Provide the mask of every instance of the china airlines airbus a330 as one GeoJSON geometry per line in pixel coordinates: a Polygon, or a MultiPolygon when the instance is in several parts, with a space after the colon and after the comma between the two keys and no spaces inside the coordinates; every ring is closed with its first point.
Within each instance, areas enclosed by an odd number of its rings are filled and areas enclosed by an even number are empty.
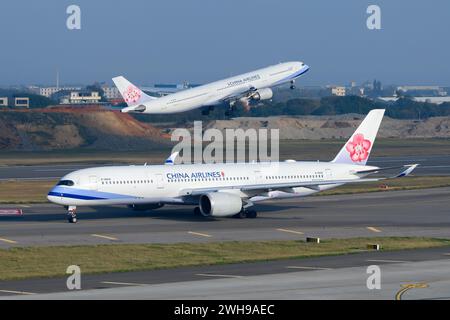
{"type": "Polygon", "coordinates": [[[266,200],[305,196],[346,184],[381,180],[387,178],[363,178],[369,175],[388,169],[402,168],[402,173],[389,178],[406,176],[412,172],[417,164],[385,168],[366,165],[374,143],[376,135],[384,114],[384,110],[372,110],[366,117],[332,162],[303,162],[290,160],[283,162],[261,163],[197,164],[173,164],[173,156],[164,165],[114,166],[92,168],[79,170],[64,176],[48,194],[48,199],[52,202],[66,207],[68,211],[68,220],[73,223],[77,221],[76,210],[77,206],[125,205],[138,210],[154,209],[167,205],[195,205],[194,213],[209,217],[220,217],[237,216],[243,218],[256,218],[256,211],[252,209],[255,203],[266,200]]]}
{"type": "Polygon", "coordinates": [[[243,74],[182,91],[158,98],[153,97],[146,94],[122,76],[116,77],[112,79],[128,106],[121,111],[124,112],[135,112],[153,114],[166,114],[182,112],[204,107],[203,113],[206,114],[216,106],[223,104],[228,104],[229,108],[226,114],[230,114],[238,101],[248,110],[251,103],[272,98],[273,94],[271,87],[277,86],[286,83],[290,83],[292,90],[296,79],[309,70],[309,66],[301,62],[286,62],[253,71],[243,74]]]}

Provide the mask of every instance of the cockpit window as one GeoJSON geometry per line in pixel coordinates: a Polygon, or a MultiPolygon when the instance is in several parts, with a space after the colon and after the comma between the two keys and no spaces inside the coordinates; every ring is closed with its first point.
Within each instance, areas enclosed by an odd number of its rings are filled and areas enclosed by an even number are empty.
{"type": "Polygon", "coordinates": [[[61,180],[56,184],[58,185],[73,186],[74,184],[75,183],[71,180],[61,180]]]}

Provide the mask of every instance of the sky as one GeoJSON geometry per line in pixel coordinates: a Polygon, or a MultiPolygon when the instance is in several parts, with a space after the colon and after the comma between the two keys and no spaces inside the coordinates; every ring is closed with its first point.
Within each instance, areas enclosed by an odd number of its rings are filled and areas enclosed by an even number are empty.
{"type": "Polygon", "coordinates": [[[312,69],[300,79],[300,85],[349,84],[351,80],[360,83],[367,80],[378,79],[387,84],[411,84],[450,85],[450,0],[423,1],[419,0],[245,0],[130,0],[124,1],[90,0],[3,0],[0,4],[0,37],[1,41],[0,62],[0,85],[24,84],[53,85],[58,69],[61,83],[86,84],[101,81],[111,82],[112,76],[123,75],[136,84],[179,83],[185,80],[194,83],[203,83],[216,80],[280,62],[298,60],[306,62],[312,69]],[[81,8],[81,30],[69,30],[65,24],[69,16],[65,10],[73,3],[81,8]],[[372,4],[381,7],[381,30],[368,30],[366,23],[368,18],[367,7],[372,4]]]}

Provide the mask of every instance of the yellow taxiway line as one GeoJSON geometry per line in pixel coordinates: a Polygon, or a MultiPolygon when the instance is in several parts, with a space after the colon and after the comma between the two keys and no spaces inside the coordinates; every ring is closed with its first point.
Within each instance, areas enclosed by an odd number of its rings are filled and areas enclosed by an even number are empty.
{"type": "Polygon", "coordinates": [[[117,238],[105,235],[97,234],[91,234],[91,236],[101,238],[110,240],[115,241],[119,240],[117,238]]]}
{"type": "Polygon", "coordinates": [[[4,238],[0,238],[0,241],[2,241],[6,243],[12,244],[16,244],[18,242],[16,241],[4,238]]]}
{"type": "Polygon", "coordinates": [[[298,231],[286,229],[279,228],[275,230],[288,233],[299,234],[297,235],[302,235],[305,233],[298,231]]]}
{"type": "Polygon", "coordinates": [[[188,231],[189,234],[194,235],[205,237],[211,237],[213,236],[208,234],[196,232],[190,231],[188,231]]]}

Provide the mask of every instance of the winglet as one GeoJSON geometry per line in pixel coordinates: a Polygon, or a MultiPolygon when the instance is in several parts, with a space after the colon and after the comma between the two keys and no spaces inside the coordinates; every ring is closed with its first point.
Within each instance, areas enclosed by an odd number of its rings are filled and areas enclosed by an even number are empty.
{"type": "Polygon", "coordinates": [[[404,166],[408,168],[406,169],[396,176],[394,177],[396,178],[408,176],[419,164],[414,164],[410,165],[406,165],[404,166]]]}
{"type": "Polygon", "coordinates": [[[165,165],[174,165],[174,162],[179,153],[178,151],[173,153],[165,160],[165,165]]]}

